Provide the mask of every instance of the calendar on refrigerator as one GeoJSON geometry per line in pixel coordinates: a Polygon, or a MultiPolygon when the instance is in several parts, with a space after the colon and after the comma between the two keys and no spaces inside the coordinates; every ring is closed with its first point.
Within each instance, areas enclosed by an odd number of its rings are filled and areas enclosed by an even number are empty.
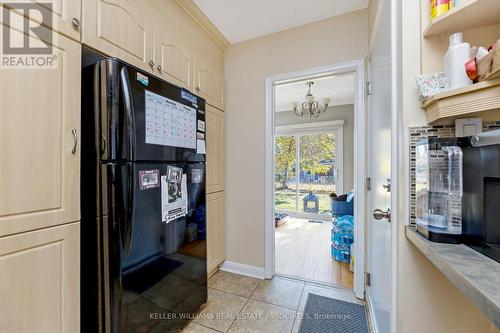
{"type": "Polygon", "coordinates": [[[146,143],[183,148],[196,149],[196,109],[177,102],[146,90],[145,92],[146,126],[146,143]]]}

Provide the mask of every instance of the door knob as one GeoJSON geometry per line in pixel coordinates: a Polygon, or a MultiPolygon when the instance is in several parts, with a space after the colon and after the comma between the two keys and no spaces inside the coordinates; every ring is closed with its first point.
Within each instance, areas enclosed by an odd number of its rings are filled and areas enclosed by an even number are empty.
{"type": "Polygon", "coordinates": [[[373,215],[374,219],[379,220],[383,219],[384,218],[388,220],[389,223],[391,220],[391,211],[388,207],[387,211],[383,211],[380,209],[376,209],[373,211],[373,215]]]}
{"type": "Polygon", "coordinates": [[[151,60],[149,62],[150,67],[154,68],[155,63],[153,62],[155,61],[151,60]]]}

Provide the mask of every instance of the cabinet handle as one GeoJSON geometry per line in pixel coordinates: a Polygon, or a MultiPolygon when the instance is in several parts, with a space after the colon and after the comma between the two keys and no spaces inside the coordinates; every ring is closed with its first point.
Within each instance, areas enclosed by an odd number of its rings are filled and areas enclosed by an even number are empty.
{"type": "Polygon", "coordinates": [[[200,91],[200,87],[198,86],[195,88],[198,93],[200,91]]]}
{"type": "Polygon", "coordinates": [[[71,132],[72,132],[74,139],[74,143],[73,147],[71,151],[72,154],[75,154],[77,149],[78,142],[78,138],[77,131],[75,128],[72,128],[71,132]]]}
{"type": "Polygon", "coordinates": [[[75,17],[72,19],[72,23],[75,27],[79,27],[80,25],[81,24],[79,19],[75,17]]]}
{"type": "Polygon", "coordinates": [[[157,68],[159,72],[162,72],[162,66],[160,65],[158,65],[157,68]]]}
{"type": "Polygon", "coordinates": [[[154,67],[154,62],[155,61],[151,60],[150,59],[149,64],[151,67],[154,67]]]}

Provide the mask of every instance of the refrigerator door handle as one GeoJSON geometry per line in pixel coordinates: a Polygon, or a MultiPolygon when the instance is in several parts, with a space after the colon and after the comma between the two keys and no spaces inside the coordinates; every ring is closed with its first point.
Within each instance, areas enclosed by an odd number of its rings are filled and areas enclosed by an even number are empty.
{"type": "Polygon", "coordinates": [[[135,203],[135,186],[136,180],[135,175],[134,164],[129,162],[126,166],[127,168],[127,174],[125,175],[127,178],[127,192],[126,199],[127,197],[126,211],[126,215],[124,221],[125,225],[123,226],[125,233],[124,232],[123,247],[126,255],[129,255],[131,249],[134,227],[135,203]]]}
{"type": "MultiPolygon", "coordinates": [[[[135,116],[128,74],[126,67],[122,67],[120,74],[121,88],[127,120],[128,154],[128,161],[135,161],[135,116]]],[[[131,247],[133,230],[135,206],[135,175],[133,163],[129,162],[127,164],[127,195],[126,216],[124,222],[127,224],[123,226],[125,231],[124,240],[124,250],[126,254],[129,254],[131,247]]]]}
{"type": "Polygon", "coordinates": [[[135,139],[135,116],[130,85],[127,71],[126,67],[122,67],[120,74],[121,87],[127,119],[128,143],[128,160],[133,161],[135,160],[135,148],[136,144],[135,139]]]}

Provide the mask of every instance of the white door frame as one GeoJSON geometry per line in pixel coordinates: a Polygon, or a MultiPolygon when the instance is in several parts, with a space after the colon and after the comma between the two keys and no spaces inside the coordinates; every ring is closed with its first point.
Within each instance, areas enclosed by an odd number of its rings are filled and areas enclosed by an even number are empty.
{"type": "Polygon", "coordinates": [[[265,238],[265,277],[269,279],[275,275],[275,253],[274,184],[274,130],[275,84],[281,81],[293,80],[321,75],[335,74],[351,72],[355,72],[354,117],[354,188],[355,192],[354,203],[355,224],[354,233],[355,240],[354,253],[355,257],[354,278],[354,293],[359,298],[364,299],[365,229],[365,204],[366,193],[365,188],[366,170],[366,154],[365,119],[366,115],[365,102],[365,59],[359,59],[353,61],[320,67],[289,73],[274,75],[266,78],[266,176],[265,211],[266,215],[265,238]]]}

